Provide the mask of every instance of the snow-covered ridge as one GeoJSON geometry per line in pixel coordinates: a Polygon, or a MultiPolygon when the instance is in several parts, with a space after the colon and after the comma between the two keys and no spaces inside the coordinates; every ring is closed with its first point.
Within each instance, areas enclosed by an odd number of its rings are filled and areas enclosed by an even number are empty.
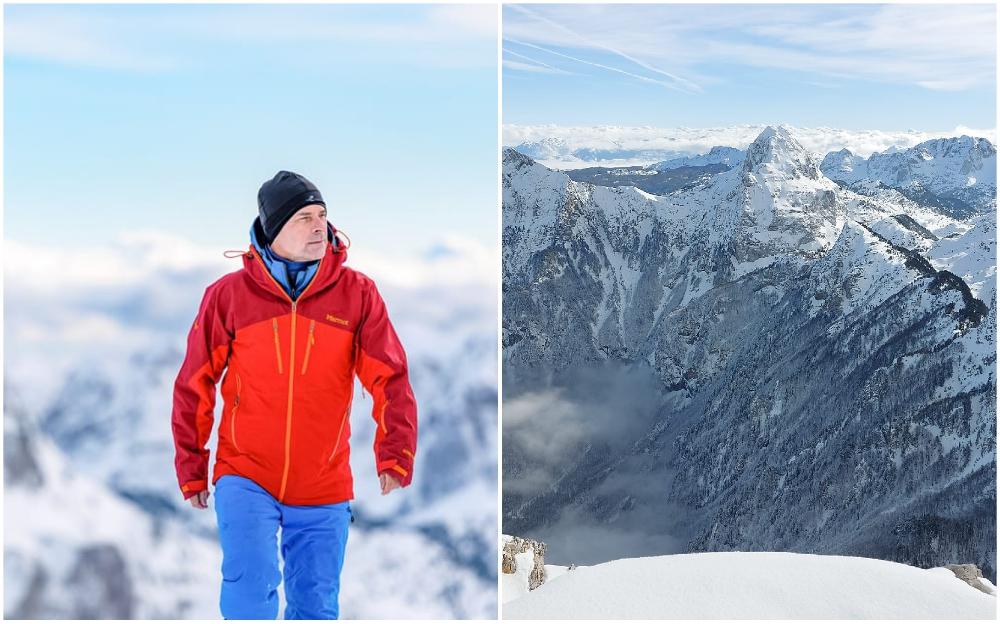
{"type": "Polygon", "coordinates": [[[504,595],[503,619],[873,619],[995,619],[997,606],[996,590],[988,580],[982,579],[992,595],[974,588],[946,568],[925,569],[871,558],[777,552],[709,552],[618,560],[571,570],[556,566],[546,566],[552,572],[545,584],[510,601],[504,595]]]}
{"type": "Polygon", "coordinates": [[[987,138],[964,136],[932,139],[907,149],[873,153],[867,160],[845,149],[828,154],[823,160],[821,167],[826,177],[850,185],[876,183],[899,191],[915,200],[949,209],[958,217],[993,209],[996,205],[996,148],[987,138]]]}
{"type": "Polygon", "coordinates": [[[685,167],[719,164],[731,166],[737,166],[742,162],[745,155],[744,151],[733,147],[721,146],[713,146],[708,153],[674,158],[650,165],[646,168],[651,171],[660,171],[685,167]]]}

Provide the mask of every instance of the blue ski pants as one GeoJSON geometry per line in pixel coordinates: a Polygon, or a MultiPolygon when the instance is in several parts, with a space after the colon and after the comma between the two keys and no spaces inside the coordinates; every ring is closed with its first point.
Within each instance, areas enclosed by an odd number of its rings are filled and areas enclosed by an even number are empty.
{"type": "Polygon", "coordinates": [[[349,502],[311,506],[294,506],[282,504],[252,480],[232,475],[225,475],[216,480],[215,507],[223,556],[220,607],[224,619],[276,619],[278,612],[277,588],[282,579],[277,554],[277,532],[281,527],[281,552],[284,565],[285,619],[337,619],[339,614],[338,596],[348,530],[352,515],[349,502]]]}

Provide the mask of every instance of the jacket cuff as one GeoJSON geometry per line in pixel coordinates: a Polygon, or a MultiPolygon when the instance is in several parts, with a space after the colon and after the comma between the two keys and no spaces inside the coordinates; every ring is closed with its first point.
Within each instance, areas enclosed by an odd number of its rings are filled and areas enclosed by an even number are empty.
{"type": "Polygon", "coordinates": [[[189,481],[181,485],[180,489],[184,496],[185,500],[190,498],[199,492],[208,489],[207,480],[192,480],[194,481],[189,481]]]}
{"type": "Polygon", "coordinates": [[[384,474],[389,474],[399,481],[401,487],[406,487],[412,482],[412,462],[404,463],[394,458],[383,461],[377,463],[377,472],[379,475],[384,474]]]}

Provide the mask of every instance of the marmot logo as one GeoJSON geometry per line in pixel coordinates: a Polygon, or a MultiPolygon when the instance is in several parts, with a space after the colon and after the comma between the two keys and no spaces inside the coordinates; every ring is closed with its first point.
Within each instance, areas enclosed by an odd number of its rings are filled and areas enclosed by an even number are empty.
{"type": "Polygon", "coordinates": [[[326,314],[326,319],[330,321],[344,326],[349,325],[349,321],[340,318],[330,314],[326,314]]]}

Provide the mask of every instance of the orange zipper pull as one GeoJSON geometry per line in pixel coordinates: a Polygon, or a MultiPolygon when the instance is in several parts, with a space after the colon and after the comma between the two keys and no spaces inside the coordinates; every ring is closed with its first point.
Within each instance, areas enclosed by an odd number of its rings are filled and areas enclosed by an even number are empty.
{"type": "Polygon", "coordinates": [[[300,374],[305,375],[308,366],[310,353],[312,346],[315,342],[314,335],[315,320],[313,318],[310,322],[307,346],[302,369],[300,374]]]}
{"type": "Polygon", "coordinates": [[[283,374],[283,369],[281,355],[277,318],[275,316],[272,321],[274,336],[275,350],[277,359],[278,369],[279,374],[283,374]]]}

